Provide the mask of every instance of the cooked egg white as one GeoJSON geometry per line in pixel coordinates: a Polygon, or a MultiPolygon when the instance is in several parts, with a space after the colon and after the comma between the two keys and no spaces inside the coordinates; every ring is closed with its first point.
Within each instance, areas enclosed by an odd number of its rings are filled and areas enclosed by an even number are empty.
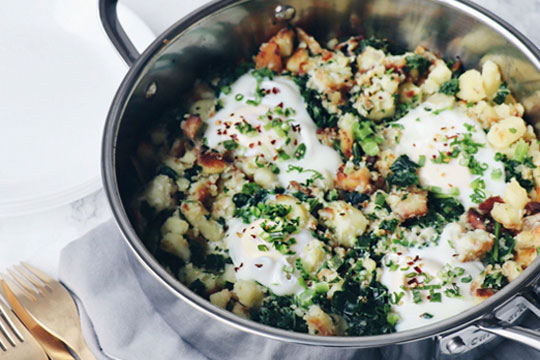
{"type": "MultiPolygon", "coordinates": [[[[395,327],[398,332],[418,327],[447,318],[471,308],[475,303],[470,291],[470,282],[462,282],[461,278],[474,277],[482,271],[483,267],[482,262],[476,261],[461,263],[456,259],[455,252],[449,244],[450,239],[456,236],[461,230],[460,225],[451,222],[444,229],[437,245],[420,249],[410,248],[394,253],[387,254],[383,259],[383,273],[381,277],[381,283],[388,287],[390,293],[398,293],[403,292],[403,296],[397,304],[393,305],[393,309],[401,318],[395,327]],[[412,289],[416,281],[411,277],[407,277],[407,274],[420,272],[434,278],[427,285],[438,285],[442,284],[441,271],[446,266],[463,268],[463,274],[457,277],[455,281],[461,296],[460,298],[446,296],[444,289],[434,290],[441,293],[441,302],[434,302],[427,298],[430,292],[425,290],[419,291],[423,300],[415,304],[412,291],[404,291],[402,287],[412,289]],[[399,266],[396,270],[392,270],[388,264],[398,264],[399,266]]],[[[425,281],[425,277],[420,275],[415,278],[421,282],[425,281]]]]}
{"type": "Polygon", "coordinates": [[[240,77],[231,87],[230,93],[220,97],[224,107],[208,120],[208,125],[205,135],[209,147],[216,147],[221,143],[228,140],[235,140],[239,146],[235,151],[239,154],[250,157],[258,157],[258,162],[276,164],[279,168],[278,178],[281,185],[285,187],[293,180],[301,183],[313,176],[313,172],[307,171],[291,171],[289,167],[294,166],[317,171],[328,181],[334,178],[341,163],[340,155],[333,149],[320,143],[316,136],[317,127],[307,112],[305,104],[296,84],[291,80],[285,77],[277,76],[272,80],[267,79],[261,82],[260,87],[265,93],[258,105],[251,105],[246,102],[254,100],[257,83],[256,79],[249,73],[240,77]],[[281,126],[270,126],[273,119],[280,119],[286,123],[281,126]],[[298,160],[295,155],[298,149],[305,146],[305,153],[298,160]],[[290,158],[286,160],[280,153],[286,153],[290,158]],[[281,114],[276,112],[276,108],[283,110],[281,114]]]}
{"type": "Polygon", "coordinates": [[[476,205],[470,198],[474,191],[471,185],[480,176],[471,174],[470,169],[462,163],[461,157],[451,159],[448,163],[438,164],[433,162],[440,152],[447,153],[451,150],[452,139],[462,134],[471,132],[473,142],[483,145],[474,156],[479,163],[488,165],[482,177],[485,184],[484,192],[487,197],[503,194],[505,189],[504,176],[494,177],[490,176],[493,171],[504,174],[504,165],[494,159],[496,152],[487,141],[486,136],[479,124],[474,120],[470,118],[461,110],[456,108],[443,110],[439,106],[426,102],[411,111],[397,122],[403,127],[399,139],[399,143],[394,144],[393,151],[399,155],[405,154],[413,161],[418,163],[421,157],[425,157],[425,164],[419,169],[419,177],[421,185],[427,187],[438,187],[445,193],[457,195],[457,199],[467,208],[476,205]],[[467,126],[473,126],[472,131],[467,130],[467,126]]]}
{"type": "Polygon", "coordinates": [[[229,220],[229,228],[225,236],[225,244],[229,250],[229,254],[235,266],[237,279],[253,280],[269,288],[279,296],[300,293],[303,289],[298,280],[299,276],[295,264],[296,260],[302,253],[309,242],[314,240],[309,231],[303,230],[296,234],[292,235],[297,242],[289,247],[295,254],[285,255],[276,250],[271,243],[264,240],[261,236],[264,232],[261,227],[264,222],[273,223],[269,220],[259,219],[247,225],[237,218],[229,220]]]}

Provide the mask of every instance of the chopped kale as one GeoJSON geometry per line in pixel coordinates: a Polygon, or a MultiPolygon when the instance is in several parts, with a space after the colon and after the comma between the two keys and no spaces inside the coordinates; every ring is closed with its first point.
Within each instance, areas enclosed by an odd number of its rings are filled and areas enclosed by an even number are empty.
{"type": "Polygon", "coordinates": [[[206,297],[207,293],[206,287],[203,282],[198,279],[196,279],[189,287],[192,291],[199,295],[199,296],[206,297]]]}
{"type": "Polygon", "coordinates": [[[534,187],[534,181],[530,179],[524,179],[521,172],[518,167],[521,165],[532,168],[536,167],[526,158],[524,159],[523,164],[518,161],[509,158],[505,155],[497,152],[495,160],[503,162],[505,171],[505,181],[508,182],[514,177],[522,187],[528,191],[531,191],[534,187]]]}
{"type": "Polygon", "coordinates": [[[486,275],[484,280],[481,286],[482,288],[487,289],[499,290],[509,283],[508,279],[502,273],[502,271],[495,271],[486,275]]]}
{"type": "Polygon", "coordinates": [[[510,93],[510,91],[506,82],[502,82],[498,90],[493,99],[493,103],[494,102],[499,105],[504,103],[505,102],[507,97],[510,93]]]}
{"type": "Polygon", "coordinates": [[[360,204],[369,199],[368,195],[353,191],[351,192],[345,192],[343,200],[351,204],[352,205],[356,205],[360,204]]]}
{"type": "Polygon", "coordinates": [[[427,205],[428,209],[427,214],[421,217],[406,220],[402,225],[406,227],[411,227],[417,225],[423,228],[432,227],[439,232],[443,230],[441,229],[448,223],[457,220],[464,211],[464,208],[459,201],[452,197],[447,195],[432,192],[428,192],[428,201],[427,205]]]}
{"type": "Polygon", "coordinates": [[[458,78],[454,78],[450,80],[445,82],[440,86],[439,91],[441,93],[452,96],[455,96],[459,90],[459,80],[458,78]]]}
{"type": "Polygon", "coordinates": [[[314,296],[313,302],[318,303],[325,312],[339,315],[347,322],[348,326],[346,330],[346,334],[352,336],[364,336],[391,333],[395,331],[394,325],[395,321],[389,321],[389,316],[391,308],[389,295],[387,289],[376,280],[374,275],[370,284],[365,285],[355,280],[356,275],[355,271],[351,271],[346,276],[341,290],[335,292],[331,300],[327,300],[325,296],[314,296]]]}
{"type": "Polygon", "coordinates": [[[221,63],[221,65],[211,68],[207,71],[206,82],[213,88],[218,96],[220,92],[228,87],[241,76],[247,72],[254,67],[254,64],[249,62],[244,62],[237,65],[232,65],[225,63],[221,63]]]}
{"type": "Polygon", "coordinates": [[[192,177],[193,178],[196,177],[200,172],[202,169],[202,167],[196,164],[192,167],[192,168],[184,170],[184,178],[189,179],[187,180],[193,181],[192,177]]]}
{"type": "Polygon", "coordinates": [[[205,265],[204,266],[208,271],[216,273],[220,273],[223,272],[225,265],[229,259],[226,259],[223,255],[217,254],[208,254],[206,257],[205,265]]]}
{"type": "Polygon", "coordinates": [[[283,296],[271,295],[265,299],[258,310],[253,314],[256,320],[264,324],[275,327],[288,330],[300,332],[307,332],[307,323],[296,313],[292,307],[296,302],[293,296],[283,296]]]}
{"type": "Polygon", "coordinates": [[[308,76],[299,76],[297,77],[293,77],[293,79],[298,86],[306,104],[307,110],[309,114],[315,123],[319,128],[324,128],[335,127],[337,124],[338,116],[329,114],[327,110],[323,107],[322,102],[321,95],[315,90],[308,88],[307,86],[308,76]]]}
{"type": "Polygon", "coordinates": [[[485,260],[488,264],[492,264],[493,265],[498,264],[502,265],[505,261],[511,259],[513,256],[513,252],[516,242],[516,241],[512,235],[505,231],[501,231],[501,223],[495,222],[494,230],[494,234],[495,240],[490,252],[486,255],[485,260]]]}
{"type": "Polygon", "coordinates": [[[409,73],[414,69],[418,71],[419,77],[425,74],[431,65],[431,61],[427,58],[418,54],[414,55],[406,56],[405,58],[406,64],[404,70],[409,73]]]}
{"type": "Polygon", "coordinates": [[[190,262],[194,265],[198,267],[203,267],[205,263],[205,250],[201,243],[197,241],[190,241],[189,243],[190,255],[190,262]]]}
{"type": "Polygon", "coordinates": [[[419,165],[410,160],[407,155],[402,155],[394,161],[390,167],[390,170],[393,172],[387,178],[388,184],[395,185],[401,187],[406,187],[412,185],[419,185],[419,179],[417,174],[417,170],[419,167],[419,165]]]}
{"type": "Polygon", "coordinates": [[[158,175],[160,174],[165,175],[169,177],[173,180],[176,181],[179,177],[179,175],[173,169],[168,166],[164,165],[161,165],[158,169],[157,173],[158,175]]]}
{"type": "Polygon", "coordinates": [[[390,53],[394,55],[399,55],[405,52],[403,48],[392,42],[386,39],[382,39],[371,36],[370,38],[364,38],[359,40],[359,45],[352,51],[356,54],[360,54],[364,51],[367,46],[372,47],[381,50],[386,53],[390,53]]]}

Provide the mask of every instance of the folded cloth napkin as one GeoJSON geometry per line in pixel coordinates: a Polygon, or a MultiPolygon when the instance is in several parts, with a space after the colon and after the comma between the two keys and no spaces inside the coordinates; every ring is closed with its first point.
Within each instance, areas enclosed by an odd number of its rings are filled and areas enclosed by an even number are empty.
{"type": "MultiPolygon", "coordinates": [[[[109,221],[64,248],[61,255],[59,272],[61,281],[75,294],[81,313],[84,335],[93,351],[101,359],[143,360],[218,359],[252,360],[255,356],[258,360],[273,359],[374,359],[430,359],[435,350],[432,342],[426,341],[380,349],[355,350],[351,349],[316,348],[272,340],[240,331],[207,316],[175,296],[147,272],[130,251],[113,221],[109,221]]],[[[539,359],[539,352],[512,342],[503,342],[487,358],[492,359],[539,359]]],[[[532,326],[538,327],[538,321],[531,316],[532,326]]]]}

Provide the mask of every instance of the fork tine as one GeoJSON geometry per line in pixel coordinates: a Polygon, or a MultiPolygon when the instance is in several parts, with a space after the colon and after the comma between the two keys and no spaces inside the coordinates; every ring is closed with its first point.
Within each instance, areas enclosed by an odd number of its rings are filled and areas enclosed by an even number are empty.
{"type": "Polygon", "coordinates": [[[15,296],[19,301],[23,305],[29,301],[33,302],[37,300],[35,293],[30,293],[25,290],[16,284],[16,282],[4,274],[0,274],[1,276],[1,282],[2,286],[8,287],[15,296]]]}
{"type": "Polygon", "coordinates": [[[38,281],[34,275],[29,274],[29,271],[25,268],[19,265],[14,265],[14,269],[24,278],[30,282],[41,294],[41,295],[45,295],[46,294],[47,286],[44,282],[38,281]]]}
{"type": "Polygon", "coordinates": [[[36,268],[25,262],[21,262],[22,265],[30,272],[43,282],[48,285],[50,283],[56,283],[56,280],[51,277],[44,272],[36,268]]]}
{"type": "Polygon", "coordinates": [[[29,285],[28,282],[21,277],[22,274],[20,274],[15,270],[7,269],[8,273],[19,286],[21,288],[27,292],[27,293],[32,295],[36,299],[37,294],[36,290],[32,289],[29,285]]]}
{"type": "Polygon", "coordinates": [[[10,316],[15,316],[10,314],[11,310],[4,305],[3,301],[0,301],[0,327],[5,336],[11,344],[12,346],[16,346],[17,342],[17,338],[20,342],[24,341],[22,335],[19,331],[10,316]]]}

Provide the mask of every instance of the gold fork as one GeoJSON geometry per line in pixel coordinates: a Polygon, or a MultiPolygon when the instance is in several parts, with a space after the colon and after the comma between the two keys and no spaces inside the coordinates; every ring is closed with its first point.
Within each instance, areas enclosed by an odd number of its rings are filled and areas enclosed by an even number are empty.
{"type": "Polygon", "coordinates": [[[20,263],[24,266],[15,266],[13,271],[8,269],[8,273],[15,282],[10,281],[8,277],[3,278],[17,299],[39,326],[68,346],[80,360],[95,360],[82,335],[81,325],[77,308],[73,299],[66,289],[57,281],[43,272],[25,263],[20,263]]]}
{"type": "Polygon", "coordinates": [[[10,288],[4,279],[0,276],[0,295],[4,297],[11,307],[13,311],[33,336],[37,340],[51,360],[75,360],[75,358],[70,354],[61,341],[51,335],[38,325],[18,301],[12,291],[11,288],[15,287],[16,285],[12,283],[10,288]]]}
{"type": "Polygon", "coordinates": [[[22,360],[26,359],[39,360],[46,360],[48,359],[44,351],[38,343],[9,309],[4,304],[0,298],[0,359],[5,360],[22,360]]]}

